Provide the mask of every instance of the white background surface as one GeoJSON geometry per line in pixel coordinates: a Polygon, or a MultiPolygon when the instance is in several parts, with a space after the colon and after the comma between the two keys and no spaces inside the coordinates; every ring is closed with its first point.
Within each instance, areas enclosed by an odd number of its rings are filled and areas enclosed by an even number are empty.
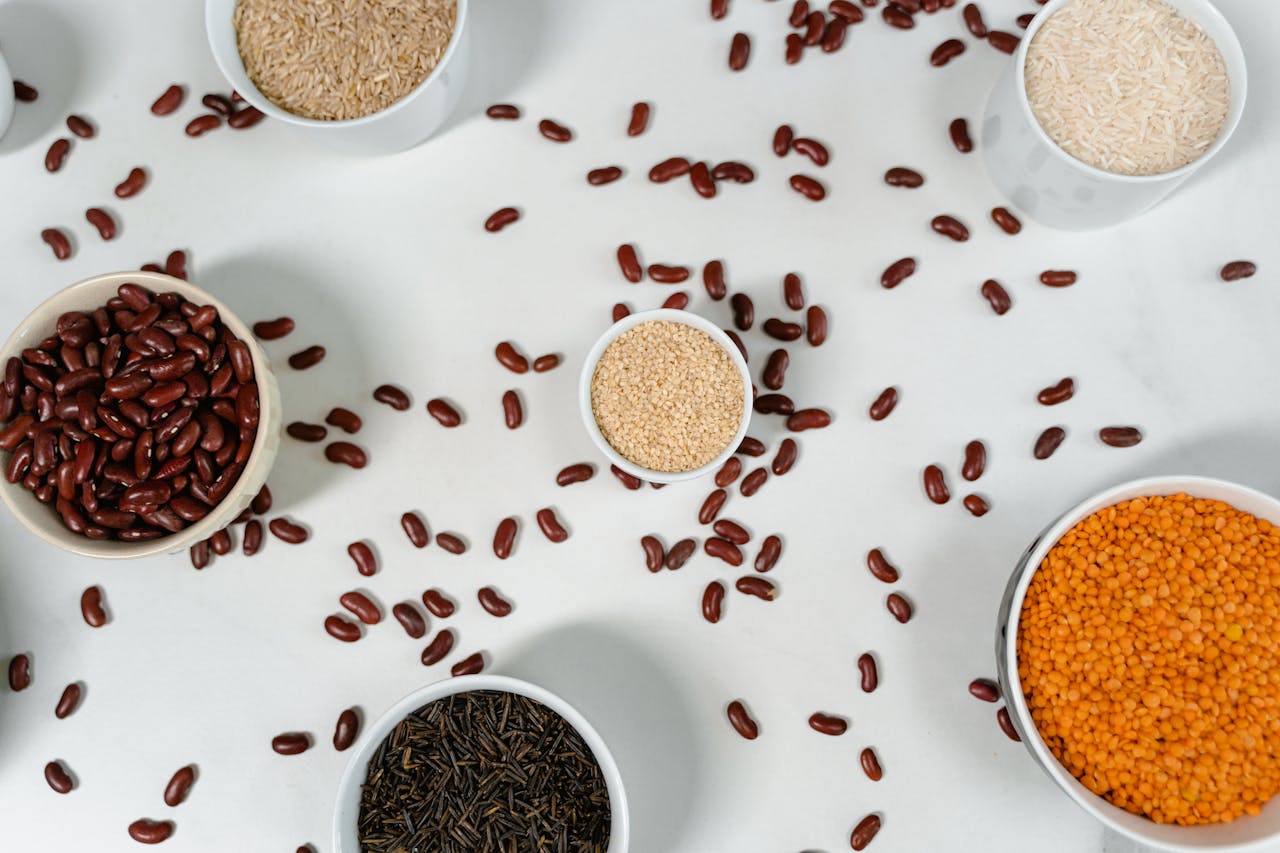
{"type": "MultiPolygon", "coordinates": [[[[473,81],[454,120],[430,143],[394,158],[352,160],[300,145],[278,125],[185,138],[202,92],[225,89],[206,51],[199,2],[0,2],[0,43],[15,74],[41,89],[0,144],[0,324],[6,333],[42,298],[78,279],[191,250],[193,278],[251,321],[290,313],[299,330],[268,348],[279,366],[287,418],[317,421],[335,404],[359,410],[372,463],[361,472],[326,464],[319,446],[287,442],[271,480],[277,508],[314,531],[303,547],[269,540],[257,558],[225,557],[196,573],[183,555],[118,566],[61,555],[0,514],[0,658],[31,651],[35,683],[22,694],[0,693],[0,810],[5,850],[133,850],[125,827],[142,815],[178,823],[166,850],[329,851],[331,803],[344,758],[329,745],[336,716],[352,704],[372,716],[467,653],[484,649],[494,671],[535,680],[579,705],[613,747],[632,796],[635,852],[846,850],[851,826],[872,810],[885,818],[874,850],[1092,851],[1116,848],[995,725],[995,709],[966,695],[970,679],[993,674],[992,639],[998,596],[1019,553],[1043,525],[1086,494],[1136,475],[1178,472],[1217,474],[1276,492],[1274,445],[1280,410],[1271,379],[1279,351],[1276,228],[1280,16],[1265,3],[1223,0],[1250,59],[1251,101],[1233,144],[1168,202],[1136,222],[1098,234],[1056,234],[1029,222],[1017,238],[998,232],[986,215],[998,203],[978,157],[951,149],[946,124],[962,114],[975,126],[1005,56],[965,36],[958,6],[900,33],[871,15],[834,57],[810,51],[796,68],[781,62],[788,4],[735,0],[729,20],[712,22],[703,3],[476,2],[473,81]],[[735,492],[723,513],[762,535],[785,536],[772,604],[731,593],[720,625],[702,622],[697,603],[707,581],[741,574],[700,553],[679,573],[644,571],[639,536],[704,536],[694,517],[710,483],[628,493],[600,466],[575,409],[577,365],[619,301],[655,308],[675,287],[623,282],[612,253],[633,240],[646,262],[726,260],[730,285],[755,297],[758,320],[781,315],[780,278],[794,269],[833,322],[824,348],[794,344],[786,393],[836,414],[829,430],[803,434],[797,468],[747,501],[735,492]],[[361,587],[389,608],[436,585],[459,601],[457,652],[433,669],[390,616],[355,645],[338,644],[321,630],[342,592],[361,587]],[[651,164],[674,154],[750,162],[759,178],[704,202],[682,181],[656,186],[643,178],[651,164]],[[899,567],[917,617],[899,626],[861,560],[879,545],[899,567]],[[979,485],[993,511],[974,520],[959,505],[961,448],[973,437],[987,441],[991,465],[979,485]],[[465,557],[411,549],[397,523],[406,508],[471,541],[465,557]],[[783,120],[832,148],[827,169],[770,153],[772,130],[783,120]],[[99,138],[76,142],[61,174],[45,174],[42,156],[71,110],[94,120],[99,138]],[[530,356],[558,350],[567,363],[552,374],[512,376],[491,357],[494,344],[509,337],[530,356]],[[924,498],[918,474],[933,461],[947,465],[956,499],[938,508],[924,498]],[[95,631],[79,618],[78,594],[92,583],[103,585],[113,621],[95,631]],[[201,774],[187,804],[170,810],[160,797],[171,772],[193,761],[201,774]],[[724,703],[740,696],[762,724],[758,741],[741,741],[723,718],[724,703]],[[523,520],[515,556],[501,564],[488,547],[496,522],[511,513],[523,520]],[[356,575],[344,547],[359,537],[376,542],[383,569],[370,580],[356,575]],[[1104,448],[1093,434],[1108,424],[1139,424],[1148,438],[1134,450],[1104,448]],[[313,732],[317,747],[297,758],[274,755],[269,739],[287,729],[313,732]],[[1036,405],[1035,391],[1069,374],[1077,379],[1077,398],[1051,411],[1036,405]],[[57,264],[37,235],[55,223],[75,232],[75,258],[57,264]],[[904,254],[918,257],[921,271],[895,291],[878,287],[880,270],[904,254]],[[974,239],[956,245],[930,232],[928,219],[946,211],[969,223],[974,239]],[[447,432],[422,411],[431,396],[455,399],[468,420],[447,432]],[[997,318],[977,293],[986,277],[1000,278],[1015,297],[1013,311],[997,318]],[[95,203],[119,214],[121,236],[105,245],[82,219],[95,203]],[[838,740],[812,733],[805,720],[816,709],[847,715],[852,730],[838,740]],[[494,583],[517,605],[505,621],[484,615],[473,594],[494,583]],[[180,114],[158,120],[147,106],[175,80],[190,93],[180,114]],[[533,514],[553,504],[573,535],[554,546],[537,531],[533,514]],[[880,175],[892,165],[918,167],[929,181],[916,192],[886,188],[880,175]],[[400,414],[368,398],[386,380],[411,390],[414,409],[400,414]],[[314,342],[328,346],[328,360],[304,374],[288,370],[283,357],[314,342]],[[1034,437],[1055,423],[1071,434],[1051,461],[1031,459],[1034,437]],[[888,384],[901,388],[899,409],[882,424],[868,420],[865,407],[888,384]],[[41,768],[62,758],[80,783],[68,797],[48,790],[41,768]],[[862,695],[853,662],[868,649],[880,659],[881,689],[862,695]],[[755,40],[749,69],[732,75],[724,60],[735,30],[755,40]],[[785,185],[795,171],[819,175],[830,196],[813,205],[785,185]],[[110,192],[135,164],[152,173],[143,195],[120,203],[110,192]],[[505,430],[498,399],[514,386],[525,398],[526,426],[505,430]],[[63,686],[78,679],[87,686],[82,708],[62,722],[52,713],[63,686]],[[583,459],[602,469],[590,483],[558,489],[554,472],[583,459]],[[929,50],[956,35],[970,50],[943,70],[928,66],[929,50]],[[649,133],[633,140],[624,131],[635,99],[655,104],[649,133]],[[1242,256],[1260,264],[1255,279],[1224,285],[1217,267],[1242,256]],[[511,203],[525,216],[498,236],[480,228],[489,212],[511,203]],[[586,170],[617,162],[629,175],[612,187],[588,188],[586,170]],[[1078,285],[1054,291],[1035,282],[1043,268],[1079,269],[1078,285]],[[860,749],[876,746],[886,778],[871,784],[856,766],[860,749]],[[535,129],[543,116],[574,128],[572,144],[550,144],[535,129]],[[521,122],[489,122],[482,108],[498,100],[522,106],[521,122]]],[[[989,25],[1007,28],[1031,3],[983,2],[989,25]]],[[[730,313],[690,282],[694,309],[727,326],[730,313]]],[[[754,371],[774,345],[756,330],[748,337],[754,371]]],[[[758,416],[754,434],[775,448],[781,424],[758,416]]]]}

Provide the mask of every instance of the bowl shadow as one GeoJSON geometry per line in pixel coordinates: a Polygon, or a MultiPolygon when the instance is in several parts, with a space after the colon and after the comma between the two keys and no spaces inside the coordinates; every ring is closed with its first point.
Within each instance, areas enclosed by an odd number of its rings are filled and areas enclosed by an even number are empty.
{"type": "Polygon", "coordinates": [[[73,29],[62,15],[47,4],[28,2],[0,3],[0,47],[14,79],[26,82],[37,89],[39,96],[35,103],[16,103],[12,125],[0,140],[0,155],[24,149],[56,126],[72,111],[70,105],[82,82],[82,70],[79,59],[83,52],[73,29]]]}

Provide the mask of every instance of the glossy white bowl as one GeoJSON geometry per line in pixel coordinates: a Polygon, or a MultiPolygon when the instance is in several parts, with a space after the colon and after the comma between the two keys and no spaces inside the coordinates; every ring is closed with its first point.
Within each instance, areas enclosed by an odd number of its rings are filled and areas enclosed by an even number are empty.
{"type": "Polygon", "coordinates": [[[722,329],[698,315],[685,310],[667,309],[656,309],[632,314],[618,321],[608,328],[590,350],[583,365],[579,386],[579,399],[582,418],[588,433],[602,453],[614,464],[626,472],[645,481],[667,484],[696,479],[715,472],[734,454],[747,432],[752,412],[752,382],[746,361],[737,347],[722,329]],[[662,472],[646,469],[628,460],[609,443],[601,431],[593,413],[591,394],[591,383],[598,363],[606,348],[620,335],[640,324],[656,321],[668,321],[682,324],[705,332],[729,354],[742,379],[744,392],[742,418],[736,434],[727,447],[711,461],[699,468],[684,472],[662,472]]]}
{"type": "Polygon", "coordinates": [[[368,764],[377,748],[399,723],[412,712],[439,699],[466,692],[487,690],[510,693],[530,698],[546,706],[561,716],[580,734],[592,753],[603,775],[609,794],[611,813],[611,829],[608,853],[627,853],[629,846],[629,813],[623,780],[612,755],[603,740],[587,720],[562,698],[536,685],[510,677],[480,674],[449,678],[415,690],[395,704],[376,721],[366,727],[355,745],[339,783],[333,826],[333,850],[337,853],[361,853],[358,835],[358,821],[362,786],[367,775],[368,764]]]}
{"type": "MultiPolygon", "coordinates": [[[[249,347],[259,391],[260,417],[254,447],[240,477],[224,500],[199,521],[176,533],[145,542],[94,540],[68,530],[52,507],[38,502],[32,493],[0,475],[0,499],[31,532],[53,545],[76,554],[104,559],[129,559],[182,551],[229,525],[250,503],[266,481],[278,452],[283,418],[278,385],[267,358],[248,327],[220,301],[190,283],[164,274],[145,272],[124,272],[101,275],[79,282],[53,295],[28,315],[0,349],[0,368],[11,358],[53,334],[57,318],[66,311],[91,311],[116,295],[119,285],[132,282],[157,293],[175,291],[192,302],[217,308],[221,321],[249,347]]],[[[0,467],[5,464],[10,454],[0,450],[0,467]]]]}
{"type": "Polygon", "coordinates": [[[1280,526],[1280,500],[1253,489],[1218,479],[1190,476],[1168,476],[1136,480],[1110,488],[1073,507],[1052,524],[1032,543],[1013,572],[1001,604],[996,639],[996,653],[1001,689],[1014,725],[1034,759],[1075,802],[1108,827],[1140,843],[1164,850],[1186,853],[1255,851],[1273,847],[1280,838],[1280,796],[1272,798],[1257,816],[1244,816],[1228,823],[1193,826],[1159,824],[1113,805],[1084,786],[1059,763],[1034,727],[1018,675],[1016,638],[1022,606],[1028,587],[1045,556],[1067,531],[1096,511],[1135,497],[1184,493],[1194,497],[1223,501],[1241,510],[1280,526]]]}
{"type": "Polygon", "coordinates": [[[1044,22],[1070,0],[1052,0],[1038,10],[989,97],[982,124],[981,144],[988,174],[996,185],[1019,208],[1046,225],[1067,230],[1098,229],[1134,218],[1157,204],[1218,153],[1233,134],[1243,112],[1247,91],[1247,72],[1243,51],[1234,30],[1210,0],[1165,0],[1183,16],[1199,24],[1219,48],[1228,72],[1231,102],[1227,119],[1217,139],[1200,158],[1176,170],[1151,176],[1129,176],[1107,172],[1080,161],[1059,147],[1045,132],[1031,110],[1025,87],[1025,65],[1029,45],[1044,22]]]}
{"type": "Polygon", "coordinates": [[[0,137],[3,137],[10,125],[13,117],[16,101],[13,86],[12,76],[2,53],[0,53],[0,137]]]}
{"type": "Polygon", "coordinates": [[[468,17],[469,0],[456,0],[455,25],[451,40],[436,67],[414,90],[384,109],[361,118],[338,121],[323,121],[301,117],[281,108],[261,93],[248,77],[239,52],[233,17],[237,0],[206,0],[207,36],[215,61],[230,84],[250,104],[268,116],[297,129],[300,134],[321,145],[351,154],[375,155],[395,153],[419,144],[437,130],[456,106],[466,81],[470,61],[468,17]]]}

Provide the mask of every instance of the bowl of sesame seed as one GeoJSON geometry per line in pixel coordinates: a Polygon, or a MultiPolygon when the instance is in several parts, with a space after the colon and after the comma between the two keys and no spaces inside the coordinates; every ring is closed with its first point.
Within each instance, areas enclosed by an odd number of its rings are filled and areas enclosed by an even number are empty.
{"type": "Polygon", "coordinates": [[[584,425],[597,446],[614,465],[631,475],[650,482],[664,484],[692,480],[716,471],[733,453],[746,434],[751,414],[751,379],[744,356],[725,332],[704,318],[683,310],[659,309],[630,315],[612,325],[589,351],[581,373],[579,398],[584,425]]]}

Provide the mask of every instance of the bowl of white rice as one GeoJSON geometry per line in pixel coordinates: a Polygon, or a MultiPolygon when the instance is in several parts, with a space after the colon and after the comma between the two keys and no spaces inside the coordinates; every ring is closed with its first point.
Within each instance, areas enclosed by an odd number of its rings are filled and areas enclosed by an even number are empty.
{"type": "Polygon", "coordinates": [[[1158,203],[1222,149],[1234,130],[1244,109],[1247,81],[1243,52],[1229,23],[1209,0],[1051,0],[1036,14],[990,98],[981,128],[983,153],[992,179],[1020,208],[1047,225],[1074,230],[1104,227],[1132,218],[1158,203]]]}
{"type": "Polygon", "coordinates": [[[466,0],[251,0],[206,0],[206,28],[215,60],[232,86],[249,104],[327,147],[358,154],[384,154],[398,152],[422,142],[441,126],[456,105],[466,80],[469,59],[466,0]]]}

